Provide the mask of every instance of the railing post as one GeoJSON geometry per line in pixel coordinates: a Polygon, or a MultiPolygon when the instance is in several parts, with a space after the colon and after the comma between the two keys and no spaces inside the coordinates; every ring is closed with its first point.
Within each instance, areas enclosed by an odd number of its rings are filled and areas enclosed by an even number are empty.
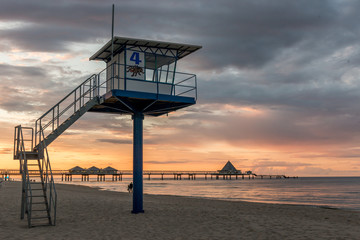
{"type": "Polygon", "coordinates": [[[57,127],[59,127],[59,105],[57,105],[57,127]]]}
{"type": "Polygon", "coordinates": [[[74,92],[74,114],[76,111],[76,89],[74,92]]]}
{"type": "Polygon", "coordinates": [[[35,142],[34,146],[38,145],[37,144],[37,126],[38,120],[36,120],[35,125],[35,137],[34,135],[35,139],[35,142]]]}
{"type": "Polygon", "coordinates": [[[156,76],[157,82],[156,80],[157,86],[157,94],[159,94],[159,83],[160,79],[159,78],[158,69],[156,69],[156,76]]]}
{"type": "Polygon", "coordinates": [[[112,63],[111,68],[112,66],[111,73],[111,90],[114,89],[114,72],[115,74],[114,69],[114,63],[112,63]]]}
{"type": "Polygon", "coordinates": [[[90,89],[89,87],[90,95],[90,99],[88,100],[92,99],[91,96],[92,92],[93,94],[92,90],[93,92],[92,85],[91,85],[93,80],[91,77],[90,82],[90,89]]]}
{"type": "Polygon", "coordinates": [[[197,100],[197,78],[195,74],[195,100],[197,100]]]}
{"type": "Polygon", "coordinates": [[[97,75],[97,93],[98,91],[97,96],[100,96],[100,75],[101,74],[97,75]]]}
{"type": "Polygon", "coordinates": [[[41,122],[41,118],[39,121],[39,140],[38,144],[40,144],[41,140],[41,131],[43,131],[42,127],[40,126],[42,126],[41,122]]]}
{"type": "MultiPolygon", "coordinates": [[[[97,78],[98,83],[97,81],[97,83],[98,95],[96,96],[100,96],[100,73],[97,78]]],[[[105,86],[106,88],[106,85],[105,86]]]]}
{"type": "Polygon", "coordinates": [[[55,113],[55,109],[52,110],[52,116],[53,114],[52,119],[52,133],[54,130],[54,125],[55,113]]]}
{"type": "Polygon", "coordinates": [[[83,95],[82,97],[82,94],[83,90],[82,92],[82,86],[80,86],[79,91],[80,91],[79,96],[79,110],[81,107],[82,103],[81,103],[83,95]]]}

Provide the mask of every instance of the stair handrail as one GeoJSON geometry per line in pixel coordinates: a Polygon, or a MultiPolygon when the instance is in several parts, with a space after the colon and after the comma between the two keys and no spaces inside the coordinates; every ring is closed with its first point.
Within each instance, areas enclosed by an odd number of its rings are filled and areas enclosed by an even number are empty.
{"type": "Polygon", "coordinates": [[[23,134],[22,127],[23,126],[19,125],[15,127],[15,136],[16,134],[16,128],[18,132],[18,143],[20,143],[20,150],[19,154],[20,166],[20,170],[22,173],[22,191],[21,212],[21,219],[23,219],[26,211],[27,215],[28,224],[29,228],[31,225],[32,193],[32,189],[31,189],[29,172],[27,168],[27,162],[26,151],[25,147],[23,134]]]}
{"type": "MultiPolygon", "coordinates": [[[[41,147],[40,152],[45,153],[42,158],[43,160],[41,165],[40,174],[42,174],[42,177],[45,177],[44,184],[44,189],[47,195],[48,195],[47,200],[48,198],[48,213],[50,217],[50,224],[55,226],[56,224],[56,216],[57,198],[57,194],[53,175],[51,167],[50,160],[46,144],[42,141],[45,137],[44,133],[45,132],[41,131],[40,140],[41,147]]],[[[40,129],[42,129],[41,126],[40,124],[40,129]]]]}
{"type": "Polygon", "coordinates": [[[41,135],[41,131],[43,131],[51,125],[52,127],[52,133],[60,124],[60,117],[72,107],[74,107],[74,113],[83,106],[89,101],[93,98],[98,96],[99,91],[95,91],[99,88],[98,78],[96,74],[94,74],[89,77],[77,87],[68,94],[40,117],[36,120],[35,125],[35,149],[37,149],[40,142],[41,135]],[[73,94],[74,100],[70,104],[60,111],[60,105],[71,97],[73,94]],[[51,119],[44,125],[41,121],[46,117],[52,113],[51,119]],[[79,104],[78,109],[77,106],[78,102],[79,104]],[[54,127],[56,122],[56,128],[54,127]]]}

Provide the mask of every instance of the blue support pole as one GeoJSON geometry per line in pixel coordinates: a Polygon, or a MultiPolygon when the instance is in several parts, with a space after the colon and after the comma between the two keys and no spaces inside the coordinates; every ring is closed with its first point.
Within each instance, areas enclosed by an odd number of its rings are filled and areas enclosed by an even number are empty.
{"type": "Polygon", "coordinates": [[[144,117],[143,113],[139,112],[135,112],[132,117],[133,121],[133,208],[132,213],[144,213],[143,206],[143,121],[144,117]]]}

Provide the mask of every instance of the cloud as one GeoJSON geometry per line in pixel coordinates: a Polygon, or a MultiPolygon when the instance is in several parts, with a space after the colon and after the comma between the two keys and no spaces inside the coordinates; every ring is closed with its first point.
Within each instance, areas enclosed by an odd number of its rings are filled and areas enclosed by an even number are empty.
{"type": "Polygon", "coordinates": [[[259,160],[261,161],[255,160],[253,166],[253,167],[257,168],[258,167],[303,167],[312,166],[313,164],[306,163],[300,162],[289,162],[281,161],[263,160],[259,160]]]}
{"type": "Polygon", "coordinates": [[[190,160],[182,160],[178,161],[180,160],[163,161],[149,160],[145,160],[144,163],[149,164],[167,165],[168,164],[183,164],[188,163],[193,161],[190,160]]]}
{"type": "Polygon", "coordinates": [[[0,154],[12,154],[13,150],[14,149],[8,148],[0,148],[0,154]]]}
{"type": "Polygon", "coordinates": [[[119,144],[131,144],[133,143],[131,139],[97,139],[98,142],[110,143],[119,144]]]}

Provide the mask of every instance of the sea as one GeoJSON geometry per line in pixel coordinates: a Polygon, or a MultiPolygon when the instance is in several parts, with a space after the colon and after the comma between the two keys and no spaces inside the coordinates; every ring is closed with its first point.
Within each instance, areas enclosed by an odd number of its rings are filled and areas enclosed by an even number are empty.
{"type": "MultiPolygon", "coordinates": [[[[144,194],[171,195],[184,196],[198,198],[216,199],[230,201],[241,201],[284,204],[307,205],[318,207],[360,211],[360,177],[304,177],[285,179],[239,179],[225,180],[221,179],[217,180],[203,179],[199,176],[196,180],[192,180],[184,179],[180,180],[166,179],[153,179],[149,180],[144,177],[143,186],[144,194]]],[[[99,182],[91,178],[89,182],[82,182],[81,179],[73,178],[73,182],[62,182],[61,179],[54,180],[60,183],[73,184],[99,188],[102,190],[121,192],[127,192],[127,186],[133,179],[124,177],[122,181],[109,181],[99,182]]]]}

